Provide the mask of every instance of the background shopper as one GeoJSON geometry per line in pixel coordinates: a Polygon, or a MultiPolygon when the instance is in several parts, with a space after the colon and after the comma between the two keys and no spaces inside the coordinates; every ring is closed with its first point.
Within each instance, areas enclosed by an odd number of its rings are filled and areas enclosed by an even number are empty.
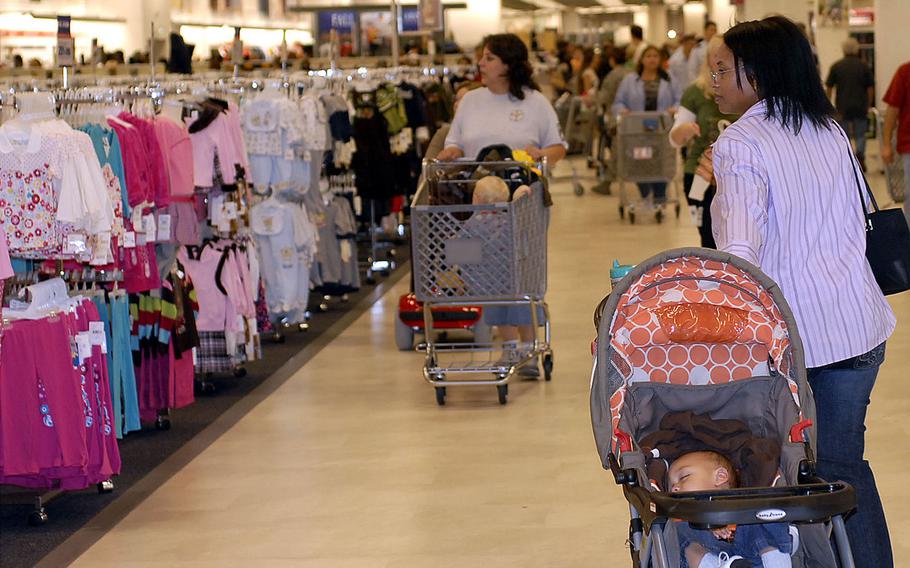
{"type": "Polygon", "coordinates": [[[883,99],[888,106],[884,119],[883,134],[884,143],[881,149],[882,159],[887,163],[892,163],[895,158],[895,149],[892,142],[896,125],[897,129],[897,139],[896,152],[901,155],[903,162],[904,180],[905,186],[904,211],[909,223],[910,221],[910,174],[910,61],[898,68],[883,99]]]}
{"type": "Polygon", "coordinates": [[[866,168],[865,159],[866,133],[868,129],[868,112],[874,98],[874,79],[871,68],[859,58],[859,44],[855,39],[849,38],[842,43],[844,57],[832,65],[826,81],[827,94],[830,100],[833,90],[838,122],[849,136],[854,146],[856,155],[864,172],[866,168]]]}

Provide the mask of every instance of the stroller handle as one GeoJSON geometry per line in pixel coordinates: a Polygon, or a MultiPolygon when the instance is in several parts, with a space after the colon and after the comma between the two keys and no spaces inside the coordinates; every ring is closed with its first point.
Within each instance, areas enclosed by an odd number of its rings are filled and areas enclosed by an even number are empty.
{"type": "Polygon", "coordinates": [[[855,491],[850,484],[844,482],[822,483],[766,488],[746,488],[716,491],[670,493],[664,492],[650,492],[640,487],[625,487],[627,491],[648,493],[646,498],[653,506],[649,507],[656,516],[687,521],[696,528],[718,528],[730,525],[767,523],[772,522],[802,523],[817,522],[850,512],[856,507],[855,491]]]}

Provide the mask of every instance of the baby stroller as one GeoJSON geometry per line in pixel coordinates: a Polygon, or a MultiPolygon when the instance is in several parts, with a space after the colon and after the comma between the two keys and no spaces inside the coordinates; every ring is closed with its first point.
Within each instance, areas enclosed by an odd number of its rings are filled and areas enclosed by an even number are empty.
{"type": "Polygon", "coordinates": [[[798,528],[799,543],[793,557],[793,566],[831,567],[837,565],[829,536],[831,529],[841,567],[854,566],[843,518],[856,507],[853,487],[843,482],[826,483],[815,476],[814,401],[808,384],[803,352],[794,318],[778,286],[754,266],[735,256],[707,249],[689,248],[667,251],[640,264],[621,280],[595,314],[597,337],[591,396],[591,411],[596,444],[604,468],[609,469],[631,507],[629,541],[633,566],[678,568],[680,561],[675,520],[687,521],[693,528],[704,529],[769,522],[786,522],[798,528]],[[656,430],[664,414],[686,410],[707,414],[714,420],[735,419],[746,423],[755,436],[780,441],[780,465],[772,487],[670,493],[665,479],[649,477],[651,457],[642,452],[639,441],[656,430]]]}

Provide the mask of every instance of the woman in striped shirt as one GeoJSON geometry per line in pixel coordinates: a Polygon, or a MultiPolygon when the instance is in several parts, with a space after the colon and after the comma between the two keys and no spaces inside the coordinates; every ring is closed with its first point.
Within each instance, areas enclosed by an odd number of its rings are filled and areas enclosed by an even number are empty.
{"type": "Polygon", "coordinates": [[[865,229],[860,199],[864,199],[853,172],[858,168],[846,136],[833,119],[835,111],[825,95],[807,38],[791,20],[777,16],[739,24],[725,33],[723,45],[709,55],[715,98],[722,113],[743,113],[739,119],[722,133],[713,147],[713,166],[718,188],[712,210],[714,235],[719,249],[735,254],[757,265],[778,283],[795,315],[804,347],[817,409],[818,473],[823,478],[847,481],[857,490],[858,512],[846,523],[851,542],[864,546],[856,566],[893,566],[888,530],[871,468],[863,458],[866,408],[878,371],[884,359],[884,343],[894,330],[896,319],[875,281],[865,255],[865,229]]]}

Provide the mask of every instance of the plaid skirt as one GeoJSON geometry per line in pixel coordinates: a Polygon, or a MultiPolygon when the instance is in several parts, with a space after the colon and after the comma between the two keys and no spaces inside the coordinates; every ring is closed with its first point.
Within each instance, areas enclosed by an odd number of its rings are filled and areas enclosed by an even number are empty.
{"type": "Polygon", "coordinates": [[[228,353],[226,340],[224,332],[199,332],[199,338],[200,342],[197,352],[197,358],[196,373],[216,373],[232,371],[235,365],[232,356],[228,353]]]}

